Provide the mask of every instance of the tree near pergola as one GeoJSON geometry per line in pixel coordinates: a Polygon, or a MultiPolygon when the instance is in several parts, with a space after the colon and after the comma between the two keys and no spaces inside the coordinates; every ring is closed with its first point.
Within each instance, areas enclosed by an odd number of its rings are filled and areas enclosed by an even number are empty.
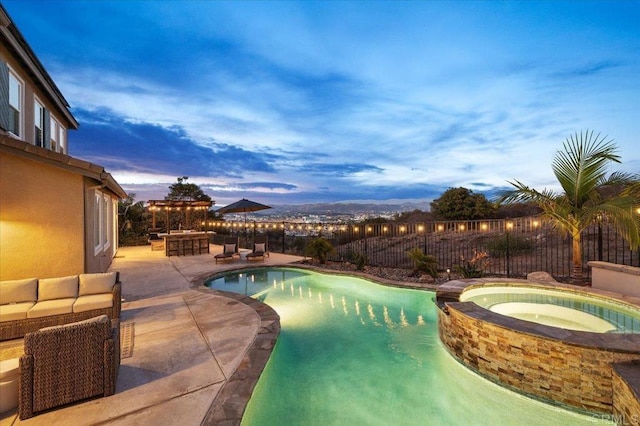
{"type": "MultiPolygon", "coordinates": [[[[177,177],[177,182],[169,186],[169,193],[165,196],[165,200],[172,201],[184,201],[188,202],[203,201],[212,201],[211,197],[205,193],[199,185],[187,182],[189,178],[188,176],[177,177]]],[[[198,217],[189,214],[189,209],[186,208],[180,212],[172,212],[167,214],[168,224],[168,228],[176,229],[181,227],[190,228],[196,227],[200,220],[198,217]]]]}
{"type": "Polygon", "coordinates": [[[483,194],[475,194],[473,191],[463,187],[450,188],[443,193],[439,198],[430,203],[431,211],[438,219],[451,220],[469,220],[484,219],[492,217],[496,211],[495,207],[489,202],[483,194]]]}
{"type": "Polygon", "coordinates": [[[640,215],[637,210],[640,204],[639,193],[640,175],[631,173],[619,172],[607,173],[610,163],[621,163],[616,146],[612,140],[589,131],[586,132],[569,136],[563,144],[564,151],[557,151],[552,163],[552,169],[563,191],[559,193],[547,189],[538,191],[516,180],[509,182],[515,189],[503,193],[499,199],[498,203],[532,202],[542,209],[542,216],[550,220],[551,224],[563,233],[572,236],[572,284],[583,285],[583,264],[581,242],[582,232],[590,225],[606,217],[616,230],[630,245],[632,250],[640,247],[640,215]]]}
{"type": "Polygon", "coordinates": [[[165,200],[182,201],[211,201],[211,197],[204,193],[204,192],[197,184],[191,183],[187,183],[188,176],[177,177],[177,182],[170,185],[169,188],[169,192],[167,196],[165,196],[165,200]]]}

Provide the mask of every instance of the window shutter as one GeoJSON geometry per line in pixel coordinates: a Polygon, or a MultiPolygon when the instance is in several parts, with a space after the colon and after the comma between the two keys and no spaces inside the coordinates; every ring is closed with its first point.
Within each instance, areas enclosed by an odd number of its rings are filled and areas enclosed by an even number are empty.
{"type": "Polygon", "coordinates": [[[10,118],[9,105],[9,73],[8,66],[4,62],[0,61],[0,129],[7,130],[9,129],[10,118]]]}
{"type": "Polygon", "coordinates": [[[43,107],[44,112],[43,135],[43,146],[47,149],[51,149],[51,138],[50,117],[50,113],[48,109],[44,108],[43,107]]]}

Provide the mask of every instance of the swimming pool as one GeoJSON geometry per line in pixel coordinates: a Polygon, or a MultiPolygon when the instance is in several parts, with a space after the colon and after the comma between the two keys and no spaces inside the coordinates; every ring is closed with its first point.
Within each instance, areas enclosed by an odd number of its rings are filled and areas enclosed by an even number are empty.
{"type": "Polygon", "coordinates": [[[541,425],[593,424],[593,418],[557,408],[507,390],[468,370],[449,355],[439,340],[436,308],[433,302],[434,292],[391,288],[353,277],[321,274],[297,269],[277,268],[260,268],[229,273],[208,282],[210,288],[250,295],[272,306],[281,317],[281,333],[270,359],[255,389],[243,419],[245,425],[301,424],[310,425],[350,424],[385,425],[391,424],[476,425],[519,425],[534,422],[541,425]]]}

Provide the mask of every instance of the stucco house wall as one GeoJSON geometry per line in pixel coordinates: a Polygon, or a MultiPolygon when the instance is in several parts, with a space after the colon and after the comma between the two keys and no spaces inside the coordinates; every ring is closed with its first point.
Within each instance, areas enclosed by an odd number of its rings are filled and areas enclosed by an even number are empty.
{"type": "Polygon", "coordinates": [[[84,270],[85,235],[77,230],[84,230],[84,213],[83,176],[74,173],[11,155],[0,155],[0,197],[2,204],[0,208],[0,233],[3,243],[0,247],[0,280],[34,277],[41,278],[72,275],[84,270]]]}
{"type": "Polygon", "coordinates": [[[66,100],[46,70],[0,3],[0,280],[52,277],[106,271],[117,251],[117,202],[127,194],[103,167],[68,155],[69,151],[67,133],[79,127],[66,100]]]}

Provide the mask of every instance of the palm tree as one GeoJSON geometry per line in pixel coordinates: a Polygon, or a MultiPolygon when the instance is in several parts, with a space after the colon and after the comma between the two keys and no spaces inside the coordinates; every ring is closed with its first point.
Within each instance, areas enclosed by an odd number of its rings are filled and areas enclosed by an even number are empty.
{"type": "Polygon", "coordinates": [[[565,150],[556,152],[552,165],[552,169],[564,192],[559,193],[546,189],[540,192],[523,184],[517,180],[507,182],[516,188],[503,193],[499,199],[500,203],[532,202],[542,209],[542,216],[549,219],[555,228],[572,237],[572,284],[583,285],[583,270],[581,240],[582,231],[605,216],[620,235],[629,242],[631,249],[637,249],[640,245],[640,215],[637,210],[640,205],[639,187],[640,175],[615,171],[607,176],[607,170],[610,163],[621,163],[614,141],[593,132],[587,132],[569,136],[563,144],[565,150]]]}

